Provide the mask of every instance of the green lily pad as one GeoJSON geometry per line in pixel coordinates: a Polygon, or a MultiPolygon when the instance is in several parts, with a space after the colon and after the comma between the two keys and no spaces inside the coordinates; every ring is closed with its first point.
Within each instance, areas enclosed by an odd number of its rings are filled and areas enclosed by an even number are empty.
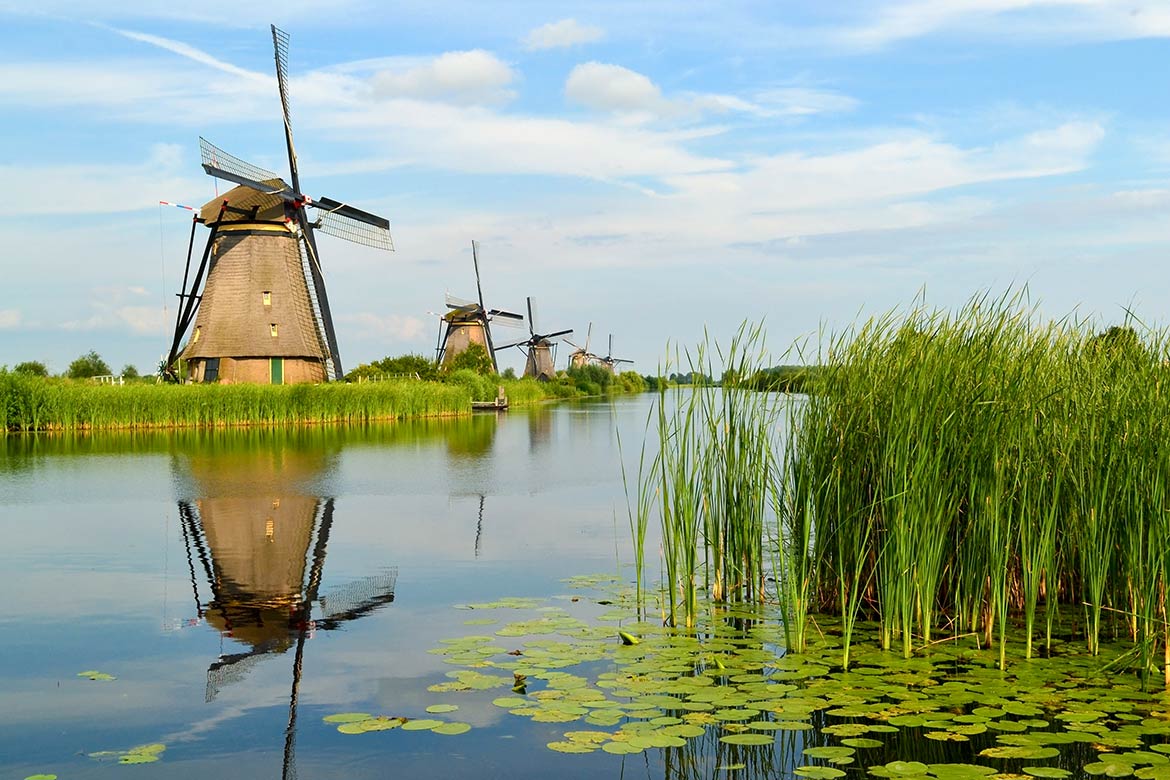
{"type": "Polygon", "coordinates": [[[1025,759],[1034,760],[1052,758],[1059,755],[1059,750],[1053,747],[1001,745],[981,750],[980,755],[992,758],[1017,759],[1025,759]]]}
{"type": "Polygon", "coordinates": [[[428,713],[436,714],[453,712],[459,709],[458,705],[450,704],[437,704],[426,707],[425,711],[428,713]]]}
{"type": "Polygon", "coordinates": [[[1082,767],[1083,771],[1091,775],[1103,775],[1114,778],[1128,777],[1134,774],[1135,768],[1132,763],[1113,759],[1109,759],[1087,764],[1082,767]]]}
{"type": "Polygon", "coordinates": [[[617,755],[623,755],[634,754],[642,752],[642,748],[632,745],[627,742],[615,741],[611,741],[602,745],[601,749],[605,752],[617,755]]]}
{"type": "Polygon", "coordinates": [[[339,713],[326,716],[323,718],[323,722],[330,723],[346,723],[362,721],[373,717],[370,713],[363,713],[351,712],[349,713],[339,713]]]}
{"type": "Polygon", "coordinates": [[[555,741],[547,743],[547,747],[551,750],[563,753],[589,753],[593,752],[598,748],[594,745],[565,741],[555,741]]]}
{"type": "Polygon", "coordinates": [[[463,722],[457,722],[444,723],[431,729],[433,733],[444,735],[457,735],[465,733],[471,730],[471,725],[463,722]]]}
{"type": "Polygon", "coordinates": [[[36,774],[28,776],[23,780],[58,780],[58,776],[55,774],[36,774]]]}
{"type": "Polygon", "coordinates": [[[116,677],[107,673],[95,670],[87,670],[77,673],[77,676],[86,678],[92,681],[112,681],[116,679],[116,677]]]}
{"type": "Polygon", "coordinates": [[[732,734],[721,737],[720,741],[727,744],[742,745],[765,745],[774,743],[775,739],[774,736],[758,733],[742,733],[740,734],[732,734]]]}
{"type": "Polygon", "coordinates": [[[841,740],[842,744],[854,748],[877,748],[882,747],[884,743],[878,740],[870,738],[855,737],[847,738],[841,740]]]}
{"type": "Polygon", "coordinates": [[[1170,764],[1156,764],[1158,765],[1142,767],[1136,770],[1134,774],[1141,780],[1170,780],[1170,764]]]}
{"type": "Polygon", "coordinates": [[[402,724],[401,728],[405,731],[411,731],[430,730],[442,725],[445,722],[434,719],[427,719],[423,718],[410,720],[402,724]]]}
{"type": "Polygon", "coordinates": [[[1067,777],[1071,774],[1069,770],[1057,767],[1050,767],[1042,766],[1040,767],[1023,767],[1023,771],[1032,776],[1040,778],[1051,778],[1055,780],[1060,780],[1067,777]]]}
{"type": "Polygon", "coordinates": [[[834,780],[845,776],[846,772],[832,767],[814,766],[802,766],[794,769],[793,773],[800,777],[810,778],[812,780],[834,780]]]}

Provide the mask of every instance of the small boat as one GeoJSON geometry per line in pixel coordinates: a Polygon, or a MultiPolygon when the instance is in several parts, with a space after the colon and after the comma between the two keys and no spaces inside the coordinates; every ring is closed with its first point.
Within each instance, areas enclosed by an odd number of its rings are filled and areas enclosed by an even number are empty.
{"type": "Polygon", "coordinates": [[[503,386],[499,386],[497,398],[491,401],[472,401],[472,411],[507,411],[509,404],[503,386]]]}

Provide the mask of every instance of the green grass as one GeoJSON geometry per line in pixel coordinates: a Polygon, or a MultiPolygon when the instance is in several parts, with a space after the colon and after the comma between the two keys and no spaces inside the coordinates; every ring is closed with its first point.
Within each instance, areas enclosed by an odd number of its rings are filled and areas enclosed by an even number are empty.
{"type": "Polygon", "coordinates": [[[1048,643],[1058,610],[1079,611],[1085,648],[1096,654],[1103,632],[1127,635],[1134,644],[1135,665],[1144,676],[1156,668],[1158,649],[1166,658],[1166,587],[1170,577],[1170,507],[1166,493],[1170,462],[1164,443],[1170,439],[1170,374],[1165,333],[1117,328],[1097,336],[1087,324],[1069,319],[1046,323],[1016,298],[977,298],[954,315],[921,309],[879,317],[829,340],[821,369],[809,379],[809,399],[792,413],[794,433],[786,468],[788,485],[802,500],[786,502],[791,522],[812,525],[821,606],[847,618],[860,613],[879,622],[879,642],[909,655],[943,636],[974,633],[997,651],[1003,666],[1010,625],[1022,622],[1028,658],[1037,640],[1048,643]],[[1044,637],[1036,619],[1043,611],[1044,637]]]}
{"type": "MultiPolygon", "coordinates": [[[[101,385],[82,380],[50,379],[0,370],[0,419],[4,430],[13,431],[233,426],[238,425],[283,425],[325,423],[360,423],[377,420],[396,420],[470,413],[471,401],[495,399],[498,386],[502,385],[512,405],[522,406],[554,399],[590,395],[571,377],[545,383],[529,379],[507,380],[460,370],[440,381],[401,379],[376,382],[284,385],[170,385],[138,382],[121,386],[101,385]]],[[[622,375],[606,385],[607,393],[639,391],[645,387],[622,375]]]]}

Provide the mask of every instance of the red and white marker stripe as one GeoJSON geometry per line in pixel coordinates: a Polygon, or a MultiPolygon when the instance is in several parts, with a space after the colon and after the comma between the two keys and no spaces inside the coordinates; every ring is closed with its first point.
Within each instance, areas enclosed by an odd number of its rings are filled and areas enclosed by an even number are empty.
{"type": "Polygon", "coordinates": [[[182,204],[169,202],[161,200],[159,202],[160,205],[171,206],[187,210],[192,212],[197,210],[196,208],[182,204]]]}

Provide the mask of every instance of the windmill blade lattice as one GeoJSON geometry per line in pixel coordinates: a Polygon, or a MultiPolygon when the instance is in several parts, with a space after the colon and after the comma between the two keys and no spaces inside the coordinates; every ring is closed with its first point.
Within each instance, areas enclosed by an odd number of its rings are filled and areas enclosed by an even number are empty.
{"type": "Polygon", "coordinates": [[[286,199],[291,199],[294,195],[293,190],[275,173],[251,164],[220,149],[201,136],[199,140],[203,167],[208,174],[214,177],[250,187],[262,193],[277,194],[286,199]],[[274,182],[280,184],[279,189],[273,186],[274,182]]]}
{"type": "Polygon", "coordinates": [[[314,201],[311,205],[318,210],[315,227],[323,233],[361,245],[386,251],[394,251],[389,221],[385,219],[329,198],[321,198],[314,201]]]}

